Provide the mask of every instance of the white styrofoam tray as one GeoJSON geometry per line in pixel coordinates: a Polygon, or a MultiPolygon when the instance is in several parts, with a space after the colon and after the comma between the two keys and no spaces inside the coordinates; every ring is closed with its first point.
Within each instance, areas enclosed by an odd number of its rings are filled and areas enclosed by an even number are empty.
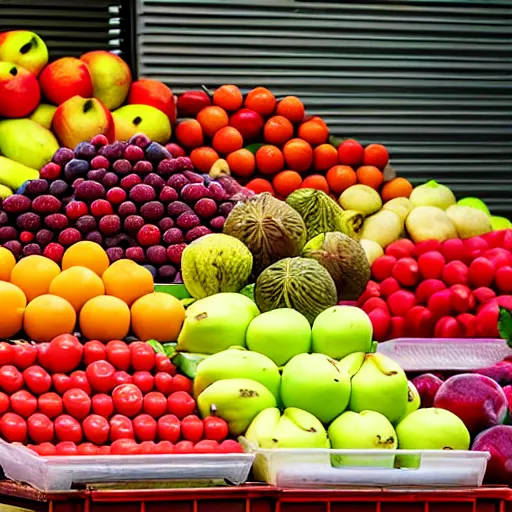
{"type": "Polygon", "coordinates": [[[236,485],[242,484],[247,480],[255,455],[250,453],[234,454],[133,455],[79,456],[66,456],[44,457],[39,456],[24,446],[10,444],[0,439],[0,463],[7,478],[29,484],[38,489],[45,492],[70,490],[74,484],[160,480],[223,480],[236,485]]]}

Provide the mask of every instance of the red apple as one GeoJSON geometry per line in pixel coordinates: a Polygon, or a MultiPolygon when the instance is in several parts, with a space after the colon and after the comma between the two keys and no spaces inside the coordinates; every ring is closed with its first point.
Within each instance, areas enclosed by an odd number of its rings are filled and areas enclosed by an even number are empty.
{"type": "Polygon", "coordinates": [[[155,80],[147,79],[141,79],[131,84],[127,102],[129,104],[140,104],[153,106],[167,115],[172,125],[176,122],[177,112],[175,97],[170,89],[163,83],[155,80]]]}
{"type": "Polygon", "coordinates": [[[230,125],[239,131],[245,141],[254,140],[260,135],[264,125],[264,121],[260,114],[252,110],[244,108],[232,115],[230,121],[230,125]]]}
{"type": "Polygon", "coordinates": [[[17,118],[25,117],[35,110],[40,100],[40,89],[35,75],[22,67],[8,62],[0,62],[0,117],[17,118]]]}
{"type": "Polygon", "coordinates": [[[57,105],[60,105],[74,96],[80,96],[87,99],[93,95],[93,87],[91,75],[86,64],[77,58],[70,57],[66,57],[57,60],[46,66],[39,77],[41,89],[45,97],[51,102],[57,105]]]}

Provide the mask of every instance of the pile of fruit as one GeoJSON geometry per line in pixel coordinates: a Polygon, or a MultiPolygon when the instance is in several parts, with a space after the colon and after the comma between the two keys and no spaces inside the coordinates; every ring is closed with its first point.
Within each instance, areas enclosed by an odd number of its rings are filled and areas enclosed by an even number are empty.
{"type": "Polygon", "coordinates": [[[38,345],[23,343],[13,345],[0,341],[0,435],[6,441],[26,444],[37,453],[44,456],[63,455],[95,455],[197,453],[230,453],[243,451],[235,440],[226,440],[229,431],[226,422],[219,417],[207,416],[202,420],[196,414],[196,403],[192,395],[192,382],[186,377],[176,374],[174,366],[165,354],[155,352],[149,344],[141,342],[126,343],[117,339],[104,344],[96,340],[82,344],[73,335],[61,335],[46,343],[38,345]]]}

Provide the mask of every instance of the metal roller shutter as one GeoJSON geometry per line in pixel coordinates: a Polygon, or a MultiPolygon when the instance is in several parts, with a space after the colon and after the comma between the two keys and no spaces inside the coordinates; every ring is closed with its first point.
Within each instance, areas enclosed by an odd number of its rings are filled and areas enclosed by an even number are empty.
{"type": "Polygon", "coordinates": [[[138,71],[140,76],[162,80],[177,92],[204,85],[212,88],[222,83],[235,83],[246,90],[258,85],[268,86],[279,96],[295,94],[303,99],[309,111],[325,117],[334,135],[356,137],[364,143],[381,142],[390,148],[393,167],[417,184],[433,177],[452,187],[459,196],[478,195],[486,200],[494,213],[512,215],[512,5],[510,1],[438,1],[426,0],[338,2],[327,3],[286,0],[139,0],[137,6],[138,71]]]}

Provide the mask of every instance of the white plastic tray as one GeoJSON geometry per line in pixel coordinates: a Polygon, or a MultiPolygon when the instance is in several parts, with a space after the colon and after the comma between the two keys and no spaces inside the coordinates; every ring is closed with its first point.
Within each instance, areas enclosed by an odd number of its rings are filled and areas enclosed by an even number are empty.
{"type": "Polygon", "coordinates": [[[401,338],[379,343],[376,351],[393,359],[406,371],[453,370],[473,370],[490,366],[501,361],[508,356],[512,356],[512,350],[503,339],[452,339],[436,338],[432,339],[412,338],[401,338]]]}
{"type": "Polygon", "coordinates": [[[7,478],[29,484],[41,491],[49,492],[70,490],[74,484],[160,480],[223,480],[236,485],[242,484],[247,480],[255,455],[250,453],[238,454],[139,455],[77,456],[41,457],[21,445],[12,445],[0,440],[0,463],[7,478]]]}
{"type": "Polygon", "coordinates": [[[259,449],[244,438],[239,438],[246,452],[254,453],[256,457],[253,468],[255,477],[270,484],[285,488],[304,488],[356,486],[363,487],[477,487],[482,485],[490,453],[486,452],[445,450],[346,450],[324,449],[277,449],[271,450],[259,449]],[[400,461],[405,465],[410,465],[410,468],[395,468],[400,461]],[[404,456],[412,456],[407,463],[404,456]],[[348,461],[342,457],[349,457],[348,461]]]}

